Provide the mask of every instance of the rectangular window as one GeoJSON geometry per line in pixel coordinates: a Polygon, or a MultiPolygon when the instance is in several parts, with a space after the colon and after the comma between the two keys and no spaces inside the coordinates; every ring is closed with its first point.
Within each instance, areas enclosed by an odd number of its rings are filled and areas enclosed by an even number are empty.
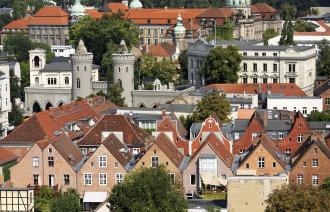
{"type": "Polygon", "coordinates": [[[303,163],[303,167],[306,167],[307,164],[305,160],[303,163]]]}
{"type": "Polygon", "coordinates": [[[190,175],[190,184],[191,186],[195,186],[196,184],[196,175],[190,175]]]}
{"type": "Polygon", "coordinates": [[[258,167],[261,168],[265,168],[265,161],[264,157],[259,157],[258,162],[258,167]]]}
{"type": "Polygon", "coordinates": [[[169,177],[172,184],[176,183],[175,182],[175,174],[173,173],[169,173],[169,177]]]}
{"type": "Polygon", "coordinates": [[[295,83],[295,78],[289,78],[289,83],[295,83]]]}
{"type": "Polygon", "coordinates": [[[246,72],[247,72],[247,63],[243,63],[243,71],[246,72]]]}
{"type": "Polygon", "coordinates": [[[330,98],[327,98],[325,99],[326,105],[330,105],[330,98]]]}
{"type": "Polygon", "coordinates": [[[201,174],[202,173],[217,173],[217,162],[215,157],[202,157],[199,160],[199,164],[201,174]]]}
{"type": "Polygon", "coordinates": [[[107,167],[107,157],[105,156],[99,156],[99,167],[102,168],[107,167]]]}
{"type": "Polygon", "coordinates": [[[303,135],[302,134],[298,134],[297,137],[297,142],[300,143],[303,141],[303,135]]]}
{"type": "Polygon", "coordinates": [[[257,64],[255,62],[253,65],[253,71],[256,72],[257,72],[257,64]]]}
{"type": "Polygon", "coordinates": [[[253,82],[254,84],[258,83],[258,78],[253,78],[253,82]]]}
{"type": "Polygon", "coordinates": [[[243,84],[247,84],[247,78],[245,76],[243,79],[243,84]]]}
{"type": "Polygon", "coordinates": [[[277,57],[277,53],[273,53],[273,56],[276,57],[277,57]]]}
{"type": "Polygon", "coordinates": [[[35,185],[39,185],[39,175],[33,175],[33,184],[35,185]]]}
{"type": "Polygon", "coordinates": [[[234,137],[235,140],[238,140],[239,138],[239,133],[235,132],[234,137]]]}
{"type": "Polygon", "coordinates": [[[243,56],[247,56],[247,52],[243,52],[243,56]]]}
{"type": "Polygon", "coordinates": [[[39,167],[39,158],[37,157],[33,157],[33,167],[39,167]]]}
{"type": "Polygon", "coordinates": [[[278,68],[277,64],[273,64],[273,72],[277,72],[277,66],[278,68]]]}
{"type": "Polygon", "coordinates": [[[273,78],[273,83],[278,83],[278,79],[277,78],[273,78]]]}
{"type": "Polygon", "coordinates": [[[263,64],[263,71],[266,72],[267,72],[267,64],[263,64]]]}
{"type": "Polygon", "coordinates": [[[303,184],[304,180],[304,178],[302,174],[298,174],[300,175],[297,175],[297,183],[299,184],[303,184]]]}
{"type": "Polygon", "coordinates": [[[313,159],[312,162],[312,167],[318,167],[318,159],[313,159]]]}
{"type": "Polygon", "coordinates": [[[54,158],[52,157],[48,157],[48,166],[50,167],[54,167],[54,158]]]}
{"type": "Polygon", "coordinates": [[[107,185],[107,174],[105,173],[99,173],[99,185],[107,185]]]}
{"type": "Polygon", "coordinates": [[[259,56],[259,54],[257,53],[255,53],[255,56],[259,56]]]}
{"type": "Polygon", "coordinates": [[[284,138],[283,132],[280,132],[278,133],[279,137],[280,140],[284,138]]]}
{"type": "Polygon", "coordinates": [[[249,169],[249,163],[246,163],[246,169],[249,169]]]}
{"type": "Polygon", "coordinates": [[[312,176],[312,185],[318,185],[319,183],[318,175],[314,174],[312,176]]]}
{"type": "Polygon", "coordinates": [[[303,114],[307,114],[307,107],[303,107],[303,112],[302,110],[303,114]]]}
{"type": "Polygon", "coordinates": [[[312,111],[315,112],[317,112],[317,110],[318,112],[317,107],[313,107],[312,111]]]}
{"type": "Polygon", "coordinates": [[[266,53],[262,53],[262,56],[266,56],[266,53]]]}
{"type": "Polygon", "coordinates": [[[70,185],[70,176],[67,174],[65,174],[64,177],[64,185],[70,185]]]}
{"type": "Polygon", "coordinates": [[[277,167],[276,166],[276,162],[273,162],[272,165],[273,168],[277,167]]]}
{"type": "Polygon", "coordinates": [[[124,175],[121,173],[116,173],[115,178],[116,176],[116,183],[120,183],[123,182],[124,178],[124,175]]]}
{"type": "Polygon", "coordinates": [[[90,173],[84,173],[84,185],[92,185],[92,174],[90,173]]]}
{"type": "Polygon", "coordinates": [[[157,167],[159,164],[158,157],[156,156],[152,156],[152,161],[151,166],[153,167],[157,167]]]}
{"type": "Polygon", "coordinates": [[[263,83],[268,83],[268,79],[267,78],[263,78],[263,83]]]}

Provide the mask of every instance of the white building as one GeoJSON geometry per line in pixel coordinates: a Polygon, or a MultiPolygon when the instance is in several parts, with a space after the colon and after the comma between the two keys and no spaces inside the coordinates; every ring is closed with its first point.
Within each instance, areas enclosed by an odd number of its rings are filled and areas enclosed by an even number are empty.
{"type": "Polygon", "coordinates": [[[66,46],[62,46],[52,45],[51,48],[52,51],[55,55],[55,57],[67,57],[67,58],[71,56],[73,54],[75,54],[75,49],[70,45],[66,46]]]}
{"type": "MultiPolygon", "coordinates": [[[[316,75],[316,48],[309,46],[266,46],[256,45],[258,42],[238,41],[218,41],[216,46],[226,47],[230,45],[236,46],[240,48],[240,52],[243,56],[241,64],[241,69],[238,73],[239,78],[237,83],[295,83],[304,91],[309,95],[312,95],[314,82],[316,75]]],[[[202,40],[199,40],[193,43],[189,43],[188,50],[188,80],[199,84],[205,81],[199,76],[199,71],[204,65],[209,51],[213,49],[215,45],[202,40]]]]}
{"type": "Polygon", "coordinates": [[[275,95],[267,98],[267,109],[287,110],[296,112],[299,111],[305,116],[306,116],[312,112],[315,111],[323,112],[323,99],[320,97],[300,96],[275,96],[275,95]]]}

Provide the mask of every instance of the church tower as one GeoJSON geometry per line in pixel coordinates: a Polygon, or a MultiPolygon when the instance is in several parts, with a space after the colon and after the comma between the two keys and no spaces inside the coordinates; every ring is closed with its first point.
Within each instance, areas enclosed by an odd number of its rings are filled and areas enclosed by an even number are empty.
{"type": "Polygon", "coordinates": [[[135,56],[128,51],[126,44],[124,40],[122,40],[120,44],[120,48],[117,54],[112,54],[113,72],[113,83],[117,84],[119,86],[123,89],[122,95],[125,99],[125,103],[128,107],[132,107],[133,105],[132,92],[134,89],[134,70],[135,56]]]}
{"type": "Polygon", "coordinates": [[[185,37],[186,35],[186,29],[183,24],[183,20],[181,14],[179,13],[177,18],[177,22],[175,28],[174,26],[173,32],[175,44],[180,50],[181,51],[185,49],[186,49],[185,37]]]}
{"type": "Polygon", "coordinates": [[[30,71],[30,84],[31,86],[35,86],[40,84],[42,79],[40,79],[40,75],[39,71],[45,67],[46,63],[46,51],[43,49],[35,49],[29,51],[29,55],[30,71]]]}
{"type": "Polygon", "coordinates": [[[85,7],[81,4],[81,0],[75,0],[75,2],[70,11],[70,23],[72,24],[76,22],[82,17],[86,15],[85,12],[85,7]]]}
{"type": "Polygon", "coordinates": [[[75,54],[71,56],[72,68],[72,100],[76,100],[79,97],[84,98],[92,94],[93,91],[92,86],[92,74],[93,54],[89,52],[88,52],[82,40],[80,40],[76,50],[75,54]]]}

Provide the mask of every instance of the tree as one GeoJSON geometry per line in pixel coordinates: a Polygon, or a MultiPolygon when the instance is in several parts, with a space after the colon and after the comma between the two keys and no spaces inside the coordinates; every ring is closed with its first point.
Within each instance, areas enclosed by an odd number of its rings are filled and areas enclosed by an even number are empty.
{"type": "Polygon", "coordinates": [[[318,27],[318,26],[310,22],[307,22],[300,19],[299,19],[295,22],[294,27],[294,31],[297,32],[315,32],[317,27],[318,27]]]}
{"type": "Polygon", "coordinates": [[[15,126],[17,126],[21,124],[23,120],[23,117],[20,109],[16,106],[15,101],[16,98],[21,98],[22,94],[21,93],[21,89],[19,83],[19,79],[15,74],[13,70],[10,70],[10,74],[9,72],[10,78],[10,101],[12,104],[12,109],[9,113],[8,115],[9,123],[15,126]]]}
{"type": "Polygon", "coordinates": [[[281,38],[279,42],[279,45],[294,45],[293,34],[294,33],[293,24],[292,22],[294,18],[296,15],[297,10],[295,6],[294,5],[284,4],[283,6],[282,13],[282,17],[285,21],[285,24],[284,22],[282,32],[281,34],[281,38]]]}
{"type": "Polygon", "coordinates": [[[329,193],[330,191],[330,177],[326,177],[328,178],[325,178],[323,184],[321,186],[322,188],[328,190],[329,193]]]}
{"type": "Polygon", "coordinates": [[[29,59],[29,49],[30,51],[33,47],[33,42],[23,33],[15,33],[7,36],[6,37],[4,41],[4,51],[15,56],[18,62],[24,61],[29,59]]]}
{"type": "Polygon", "coordinates": [[[324,189],[312,186],[292,185],[288,185],[278,189],[274,190],[267,201],[268,205],[266,211],[270,212],[281,211],[324,211],[330,211],[330,196],[328,192],[324,189]]]}
{"type": "Polygon", "coordinates": [[[79,195],[75,189],[68,189],[66,193],[60,192],[59,194],[54,200],[51,204],[51,212],[61,212],[65,211],[76,212],[80,212],[81,210],[79,195]]]}
{"type": "Polygon", "coordinates": [[[317,111],[316,112],[312,112],[307,116],[307,120],[310,121],[330,121],[330,113],[325,111],[321,112],[317,111]]]}
{"type": "Polygon", "coordinates": [[[35,196],[35,211],[38,212],[50,212],[51,210],[51,204],[54,199],[56,194],[55,193],[53,189],[47,186],[42,186],[41,185],[40,190],[35,196]]]}
{"type": "Polygon", "coordinates": [[[174,211],[178,212],[186,210],[186,202],[184,198],[182,187],[180,182],[171,180],[164,166],[160,166],[155,168],[143,168],[131,173],[125,178],[123,183],[116,184],[113,188],[109,199],[111,211],[115,212],[120,211],[130,212],[137,211],[159,211],[170,212],[174,211]]]}
{"type": "Polygon", "coordinates": [[[9,123],[12,125],[16,126],[20,125],[23,121],[23,116],[21,110],[16,106],[17,105],[13,103],[12,106],[12,108],[8,115],[9,123]]]}
{"type": "Polygon", "coordinates": [[[102,90],[95,95],[100,96],[106,97],[105,98],[118,106],[124,106],[125,104],[124,102],[125,98],[123,97],[122,96],[123,89],[121,88],[116,84],[111,84],[108,91],[108,94],[105,94],[102,90]]]}
{"type": "Polygon", "coordinates": [[[228,46],[227,48],[223,48],[219,46],[211,50],[208,55],[203,69],[200,72],[205,81],[206,84],[217,83],[236,83],[238,79],[237,73],[240,69],[240,64],[242,60],[242,56],[239,52],[239,48],[232,46],[228,46]]]}
{"type": "Polygon", "coordinates": [[[269,28],[265,30],[262,35],[263,37],[263,39],[264,45],[268,45],[268,41],[272,38],[273,38],[279,35],[279,33],[273,28],[269,28]]]}
{"type": "Polygon", "coordinates": [[[43,43],[34,43],[33,45],[33,49],[34,49],[38,48],[46,50],[46,61],[47,65],[49,62],[50,64],[52,60],[55,56],[56,55],[52,52],[51,47],[49,44],[43,43]]]}
{"type": "Polygon", "coordinates": [[[13,20],[12,16],[8,13],[2,13],[4,14],[0,14],[0,29],[2,29],[2,28],[13,20]]]}
{"type": "Polygon", "coordinates": [[[25,87],[29,87],[30,85],[30,71],[29,62],[27,61],[22,61],[21,63],[20,61],[21,77],[21,81],[20,88],[21,98],[23,102],[25,100],[24,89],[25,87]]]}
{"type": "Polygon", "coordinates": [[[217,28],[217,39],[224,40],[231,40],[233,39],[234,27],[233,23],[230,20],[226,19],[225,20],[224,24],[218,27],[217,28]]]}
{"type": "Polygon", "coordinates": [[[311,14],[314,15],[319,15],[319,13],[320,13],[318,8],[311,8],[311,14]]]}
{"type": "Polygon", "coordinates": [[[327,40],[322,40],[319,44],[319,49],[320,49],[318,57],[316,67],[317,65],[317,71],[318,75],[323,76],[330,76],[330,45],[327,40]]]}
{"type": "Polygon", "coordinates": [[[180,66],[181,76],[182,80],[187,80],[188,78],[188,57],[187,50],[185,50],[181,52],[178,58],[178,59],[180,66]]]}

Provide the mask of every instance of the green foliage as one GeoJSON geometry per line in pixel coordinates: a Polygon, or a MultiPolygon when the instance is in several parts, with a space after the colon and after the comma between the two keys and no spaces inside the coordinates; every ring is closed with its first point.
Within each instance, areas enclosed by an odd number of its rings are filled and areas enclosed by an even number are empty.
{"type": "Polygon", "coordinates": [[[180,75],[182,80],[187,80],[188,78],[188,57],[187,50],[185,50],[181,52],[178,59],[180,66],[180,71],[181,71],[180,75]]]}
{"type": "Polygon", "coordinates": [[[7,36],[6,37],[4,41],[4,51],[15,56],[18,61],[19,62],[24,61],[29,59],[29,52],[27,52],[33,48],[33,42],[23,33],[15,33],[7,36]]]}
{"type": "Polygon", "coordinates": [[[141,57],[140,68],[140,76],[142,80],[142,82],[146,79],[153,79],[158,78],[161,82],[163,84],[167,84],[174,81],[177,75],[177,69],[175,65],[169,60],[168,59],[164,59],[160,61],[157,61],[157,58],[149,55],[144,55],[141,57]]]}
{"type": "Polygon", "coordinates": [[[39,48],[42,49],[46,50],[46,62],[47,64],[50,63],[55,56],[55,55],[51,50],[51,46],[49,44],[43,43],[34,43],[33,45],[33,49],[39,48]]]}
{"type": "Polygon", "coordinates": [[[294,31],[297,32],[315,32],[317,27],[317,25],[313,24],[314,23],[304,21],[300,19],[299,19],[295,22],[294,27],[294,31]]]}
{"type": "Polygon", "coordinates": [[[30,86],[30,73],[29,68],[30,70],[29,63],[28,61],[22,61],[21,63],[20,61],[21,77],[21,82],[20,91],[22,99],[23,102],[25,100],[24,89],[26,87],[30,86]]]}
{"type": "Polygon", "coordinates": [[[51,205],[54,200],[56,196],[56,194],[54,191],[54,190],[47,186],[41,186],[40,189],[39,194],[38,192],[35,196],[35,211],[38,212],[50,212],[51,210],[51,205]]]}
{"type": "Polygon", "coordinates": [[[21,98],[22,95],[21,95],[19,83],[19,78],[15,75],[14,70],[10,70],[10,74],[9,72],[10,78],[10,100],[13,104],[14,103],[14,99],[17,98],[21,98]]]}
{"type": "Polygon", "coordinates": [[[122,93],[123,89],[121,88],[116,84],[111,84],[109,90],[108,89],[108,94],[105,94],[102,90],[95,95],[100,96],[106,97],[105,98],[118,106],[123,106],[125,105],[124,100],[126,99],[122,97],[122,93]]]}
{"type": "Polygon", "coordinates": [[[123,183],[116,184],[113,188],[109,200],[111,207],[111,211],[116,212],[151,211],[159,211],[168,212],[177,211],[175,212],[185,211],[186,207],[186,202],[184,198],[182,186],[179,181],[172,182],[169,177],[165,167],[163,165],[155,168],[143,168],[131,173],[125,178],[123,183]]]}
{"type": "Polygon", "coordinates": [[[2,28],[13,20],[12,16],[8,13],[3,13],[5,14],[0,14],[0,29],[2,29],[2,28]]]}
{"type": "Polygon", "coordinates": [[[222,25],[218,27],[217,28],[217,39],[224,40],[231,40],[233,39],[234,27],[233,23],[230,20],[226,19],[223,25],[222,25]]]}
{"type": "Polygon", "coordinates": [[[23,116],[21,111],[13,102],[12,106],[12,110],[11,110],[8,115],[9,123],[12,125],[16,126],[20,125],[23,121],[23,116]]]}
{"type": "Polygon", "coordinates": [[[64,193],[61,192],[54,200],[51,204],[51,212],[61,212],[66,211],[75,212],[79,212],[81,211],[79,195],[75,189],[68,189],[68,191],[64,193]]]}
{"type": "Polygon", "coordinates": [[[10,174],[10,168],[17,164],[16,160],[15,162],[6,163],[8,164],[2,166],[2,168],[4,179],[5,182],[11,179],[10,174]]]}
{"type": "Polygon", "coordinates": [[[217,83],[236,83],[238,78],[237,72],[240,70],[240,64],[243,56],[239,52],[239,48],[232,46],[228,46],[227,48],[223,48],[219,46],[211,50],[208,55],[203,69],[200,72],[202,76],[204,76],[206,84],[217,83]]]}
{"type": "Polygon", "coordinates": [[[311,14],[314,15],[319,15],[320,12],[318,8],[311,8],[311,14]]]}
{"type": "Polygon", "coordinates": [[[276,189],[269,197],[267,201],[268,205],[266,211],[270,212],[285,211],[330,211],[330,196],[328,192],[324,189],[313,186],[289,185],[288,186],[284,186],[280,189],[276,189]]]}
{"type": "Polygon", "coordinates": [[[264,45],[268,45],[268,41],[272,38],[273,38],[279,35],[279,33],[273,28],[268,28],[268,29],[264,31],[262,35],[263,37],[263,39],[264,45]]]}
{"type": "Polygon", "coordinates": [[[101,20],[97,21],[90,17],[86,16],[79,20],[75,25],[71,26],[69,34],[70,34],[70,41],[75,47],[81,38],[89,51],[93,52],[94,56],[94,62],[97,64],[102,64],[101,62],[105,53],[110,51],[115,53],[117,50],[115,44],[119,44],[121,40],[124,39],[129,49],[140,42],[138,36],[139,35],[138,28],[134,24],[129,21],[125,19],[121,13],[118,13],[110,15],[104,15],[101,20]],[[109,45],[112,49],[109,49],[109,45]]]}
{"type": "Polygon", "coordinates": [[[317,111],[316,112],[312,112],[307,116],[307,120],[310,121],[330,121],[330,113],[325,111],[321,112],[317,111]]]}
{"type": "Polygon", "coordinates": [[[317,65],[317,74],[321,76],[330,76],[330,48],[329,44],[327,40],[322,40],[319,45],[319,49],[320,49],[318,57],[316,67],[317,65]]]}
{"type": "Polygon", "coordinates": [[[294,29],[293,22],[295,15],[296,17],[297,10],[295,6],[293,5],[288,4],[284,4],[282,10],[282,17],[285,21],[283,25],[282,33],[281,34],[281,38],[279,42],[279,45],[294,45],[293,37],[294,29]]]}
{"type": "Polygon", "coordinates": [[[320,186],[325,189],[329,192],[330,192],[330,177],[326,177],[328,178],[325,178],[323,184],[320,186]]]}

